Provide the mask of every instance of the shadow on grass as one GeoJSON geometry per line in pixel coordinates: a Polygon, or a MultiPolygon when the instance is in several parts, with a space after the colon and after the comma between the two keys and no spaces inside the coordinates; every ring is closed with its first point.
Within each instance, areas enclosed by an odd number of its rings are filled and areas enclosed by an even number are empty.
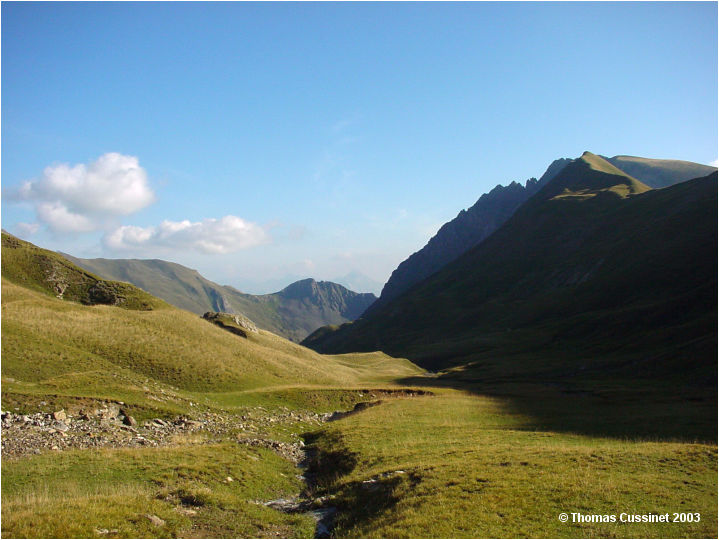
{"type": "Polygon", "coordinates": [[[406,492],[421,483],[421,475],[414,473],[399,475],[383,478],[374,478],[368,481],[360,482],[353,482],[343,485],[341,489],[335,493],[335,500],[339,511],[335,523],[335,528],[340,534],[352,530],[355,526],[367,523],[388,512],[399,502],[406,497],[406,492]]]}
{"type": "Polygon", "coordinates": [[[305,475],[308,485],[307,492],[308,498],[331,496],[332,504],[338,510],[331,525],[331,529],[350,530],[356,525],[372,519],[395,506],[402,498],[401,493],[407,488],[413,488],[421,482],[421,476],[415,471],[407,472],[387,473],[368,480],[345,483],[340,480],[354,470],[358,463],[358,455],[347,448],[340,434],[324,430],[303,434],[306,444],[308,458],[305,475]]]}
{"type": "Polygon", "coordinates": [[[717,398],[716,375],[707,377],[702,384],[675,383],[658,380],[615,377],[591,378],[538,377],[534,378],[484,378],[470,369],[441,374],[434,378],[413,377],[402,379],[399,383],[414,386],[428,386],[452,388],[500,399],[510,413],[520,415],[526,419],[523,429],[529,430],[564,432],[621,439],[717,443],[717,398]]]}
{"type": "Polygon", "coordinates": [[[358,460],[357,454],[348,449],[340,434],[324,430],[317,432],[309,432],[301,435],[305,442],[307,458],[303,465],[306,466],[305,476],[308,484],[308,489],[311,494],[322,493],[332,488],[339,478],[348,474],[356,467],[358,460]]]}

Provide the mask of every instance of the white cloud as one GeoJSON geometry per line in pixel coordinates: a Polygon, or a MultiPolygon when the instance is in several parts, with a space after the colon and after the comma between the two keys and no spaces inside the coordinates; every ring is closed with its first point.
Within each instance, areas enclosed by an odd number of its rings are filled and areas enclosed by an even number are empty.
{"type": "Polygon", "coordinates": [[[718,158],[708,164],[712,166],[715,167],[719,167],[719,158],[718,158]]]}
{"type": "Polygon", "coordinates": [[[146,172],[140,165],[137,158],[116,153],[107,153],[87,164],[77,164],[73,166],[62,164],[45,167],[41,178],[24,182],[12,195],[13,199],[31,202],[35,207],[38,219],[54,230],[61,232],[85,232],[98,229],[110,218],[134,213],[154,202],[155,196],[149,185],[146,172]]]}
{"type": "Polygon", "coordinates": [[[43,202],[36,205],[36,211],[38,219],[49,226],[52,229],[59,232],[88,232],[94,230],[96,227],[95,223],[88,217],[71,211],[60,201],[43,202]]]}
{"type": "Polygon", "coordinates": [[[122,226],[104,237],[104,243],[107,248],[118,251],[155,251],[159,249],[170,250],[189,250],[211,254],[226,254],[269,242],[270,238],[267,232],[259,225],[242,219],[236,216],[229,215],[219,219],[206,219],[201,222],[192,222],[185,220],[180,222],[166,221],[155,227],[122,226]]]}

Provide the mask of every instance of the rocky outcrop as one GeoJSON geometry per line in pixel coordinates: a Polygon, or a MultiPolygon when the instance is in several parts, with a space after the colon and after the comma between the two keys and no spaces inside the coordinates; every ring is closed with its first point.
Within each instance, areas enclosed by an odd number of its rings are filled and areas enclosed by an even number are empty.
{"type": "Polygon", "coordinates": [[[116,288],[107,282],[103,281],[97,281],[88,291],[89,299],[91,304],[119,305],[125,302],[126,299],[117,292],[116,288]]]}
{"type": "Polygon", "coordinates": [[[257,333],[259,328],[249,319],[243,315],[239,314],[222,313],[214,312],[206,312],[203,316],[204,319],[226,330],[242,337],[248,337],[248,332],[257,333]]]}

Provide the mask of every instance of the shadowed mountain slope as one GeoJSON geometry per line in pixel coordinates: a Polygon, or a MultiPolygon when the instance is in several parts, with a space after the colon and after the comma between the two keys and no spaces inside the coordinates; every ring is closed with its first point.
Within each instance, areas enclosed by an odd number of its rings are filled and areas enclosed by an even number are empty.
{"type": "Polygon", "coordinates": [[[332,282],[317,282],[311,279],[299,281],[276,293],[264,295],[249,295],[229,286],[223,286],[206,279],[196,271],[175,263],[159,260],[117,259],[82,259],[64,255],[79,266],[110,279],[129,282],[178,307],[199,314],[209,311],[243,314],[256,323],[259,327],[298,342],[317,328],[327,324],[340,324],[357,318],[377,298],[373,295],[356,293],[332,282]]]}
{"type": "MultiPolygon", "coordinates": [[[[456,218],[442,226],[423,248],[402,262],[392,274],[382,291],[380,299],[369,309],[369,313],[434,273],[470,249],[476,246],[501,226],[521,205],[559,173],[572,160],[568,159],[558,159],[553,162],[539,180],[529,179],[524,186],[515,182],[505,186],[498,186],[480,198],[472,207],[461,212],[456,218]]],[[[652,159],[622,155],[604,159],[606,168],[609,164],[651,188],[662,188],[691,179],[708,175],[716,171],[715,167],[679,160],[652,159]]]]}
{"type": "Polygon", "coordinates": [[[444,266],[484,240],[498,228],[530,197],[557,174],[571,159],[558,159],[551,164],[539,180],[533,178],[526,181],[525,185],[513,182],[506,186],[498,185],[488,193],[481,196],[473,206],[460,212],[457,217],[443,225],[424,247],[401,263],[391,276],[382,291],[380,298],[369,310],[370,313],[416,284],[439,270],[444,266]]]}
{"type": "Polygon", "coordinates": [[[362,319],[334,330],[325,328],[308,337],[303,343],[319,351],[380,350],[409,358],[426,367],[437,369],[460,364],[487,377],[541,374],[565,375],[618,370],[633,377],[676,376],[693,378],[702,385],[716,371],[717,221],[717,173],[655,191],[589,152],[567,166],[521,208],[494,235],[401,296],[362,319]]]}

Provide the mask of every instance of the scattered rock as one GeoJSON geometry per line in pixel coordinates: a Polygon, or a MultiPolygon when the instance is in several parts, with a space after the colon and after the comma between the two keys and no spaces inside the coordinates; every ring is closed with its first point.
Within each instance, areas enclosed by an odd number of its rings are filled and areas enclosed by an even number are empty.
{"type": "Polygon", "coordinates": [[[297,464],[301,462],[305,457],[305,453],[298,443],[286,443],[269,439],[253,438],[239,438],[237,442],[253,447],[258,447],[270,449],[282,457],[297,464]]]}
{"type": "Polygon", "coordinates": [[[368,480],[363,481],[360,485],[362,489],[370,491],[374,491],[378,490],[381,486],[377,483],[377,479],[373,478],[368,480]]]}
{"type": "MultiPolygon", "coordinates": [[[[260,406],[245,409],[238,415],[204,412],[191,419],[182,415],[170,421],[157,418],[142,422],[141,426],[117,403],[99,402],[94,406],[87,406],[73,416],[64,410],[23,414],[7,411],[2,411],[2,459],[10,459],[25,455],[38,454],[52,450],[99,448],[154,447],[182,444],[187,444],[188,439],[178,438],[177,435],[201,431],[204,437],[191,439],[193,444],[212,444],[231,437],[241,444],[251,447],[267,448],[298,465],[305,457],[305,445],[296,434],[296,442],[282,442],[266,438],[262,435],[271,427],[301,423],[308,425],[319,425],[339,415],[335,413],[320,413],[293,410],[283,407],[272,411],[260,406]],[[64,413],[65,419],[57,421],[64,413]]],[[[393,390],[362,391],[366,396],[379,397],[390,394],[404,397],[410,394],[393,390]]],[[[262,457],[248,451],[246,458],[258,462],[262,457]]],[[[358,411],[368,406],[363,404],[354,408],[358,411]]],[[[402,470],[390,474],[403,474],[402,470]]]]}
{"type": "Polygon", "coordinates": [[[120,407],[118,404],[110,403],[105,410],[101,412],[108,418],[112,419],[116,419],[120,414],[120,407]]]}
{"type": "MultiPolygon", "coordinates": [[[[209,436],[196,440],[194,444],[209,444],[240,432],[243,438],[253,438],[270,425],[302,421],[309,424],[321,424],[329,415],[302,411],[270,412],[264,409],[254,408],[242,415],[223,415],[207,412],[195,420],[182,416],[170,421],[158,419],[143,422],[142,427],[124,410],[104,403],[96,409],[83,409],[72,419],[67,412],[65,421],[57,421],[52,413],[38,413],[22,415],[6,411],[2,412],[2,456],[10,458],[50,450],[53,445],[60,450],[72,448],[127,447],[150,447],[179,444],[174,435],[202,430],[209,436]],[[122,416],[122,424],[118,418],[113,418],[116,414],[122,416]],[[246,422],[251,418],[254,422],[246,422]]],[[[258,441],[249,445],[270,448],[294,461],[301,459],[302,441],[292,444],[266,440],[258,441]]],[[[250,459],[257,460],[256,456],[249,455],[250,459]]]]}
{"type": "Polygon", "coordinates": [[[284,498],[272,500],[262,503],[266,506],[287,513],[292,513],[299,512],[304,510],[307,502],[295,497],[296,498],[284,498]]]}
{"type": "Polygon", "coordinates": [[[68,425],[61,421],[58,421],[53,424],[53,428],[58,431],[62,432],[66,432],[70,429],[68,425]]]}
{"type": "Polygon", "coordinates": [[[146,518],[155,526],[160,527],[165,526],[166,522],[162,519],[155,515],[149,514],[145,514],[142,516],[146,518]]]}
{"type": "Polygon", "coordinates": [[[61,411],[57,411],[52,414],[53,419],[57,421],[63,421],[67,419],[67,416],[64,410],[59,410],[61,411]]]}

